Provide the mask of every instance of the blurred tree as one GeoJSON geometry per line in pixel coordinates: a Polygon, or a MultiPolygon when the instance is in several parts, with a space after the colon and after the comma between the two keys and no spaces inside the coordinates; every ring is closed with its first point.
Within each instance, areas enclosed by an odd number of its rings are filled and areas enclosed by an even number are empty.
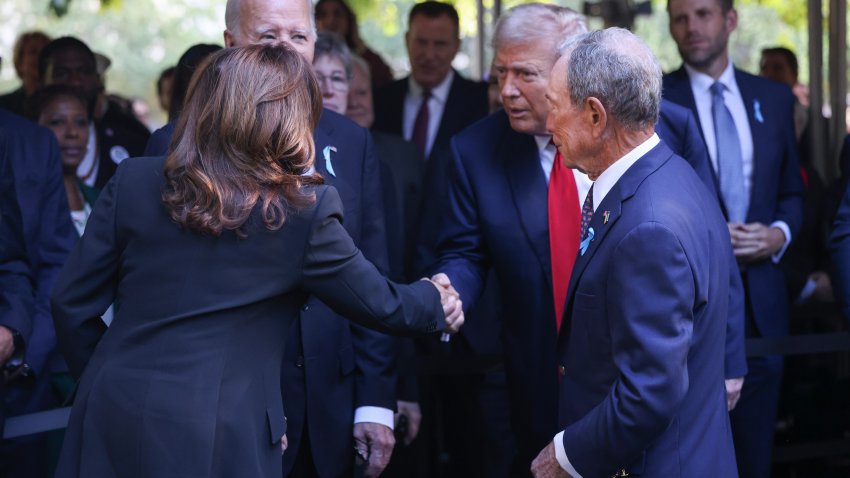
{"type": "Polygon", "coordinates": [[[54,38],[65,35],[73,35],[84,41],[95,51],[109,57],[112,63],[106,74],[107,91],[131,98],[141,98],[148,104],[158,124],[164,120],[165,115],[160,113],[156,96],[156,80],[163,69],[174,64],[188,47],[197,43],[223,44],[222,33],[224,29],[224,1],[192,0],[74,0],[68,3],[67,11],[61,17],[52,13],[43,0],[3,0],[0,4],[0,18],[4,19],[4,27],[0,33],[0,56],[6,58],[0,78],[0,91],[5,92],[15,88],[18,83],[11,60],[14,41],[19,33],[30,30],[41,30],[54,38]]]}
{"type": "MultiPolygon", "coordinates": [[[[197,43],[221,43],[225,0],[1,0],[0,17],[4,19],[4,28],[0,30],[0,54],[7,59],[0,75],[0,93],[13,89],[18,84],[10,61],[12,46],[17,35],[25,30],[40,29],[52,36],[74,35],[89,43],[94,50],[108,56],[113,61],[107,75],[107,89],[126,96],[144,98],[156,113],[155,82],[162,69],[174,64],[187,47],[197,43]]],[[[793,49],[799,56],[801,67],[801,81],[808,81],[806,0],[737,0],[740,24],[732,39],[732,54],[736,65],[748,71],[757,72],[760,49],[766,46],[781,45],[793,49]]],[[[399,78],[410,71],[403,37],[407,27],[407,15],[415,0],[348,0],[358,16],[361,36],[372,49],[381,54],[399,78]]],[[[479,32],[486,36],[486,46],[483,63],[488,66],[493,54],[489,42],[492,31],[494,0],[483,0],[485,31],[478,32],[476,0],[449,0],[459,11],[461,22],[462,49],[454,64],[465,75],[477,78],[477,44],[479,32]]],[[[645,39],[659,58],[665,70],[678,68],[680,60],[667,26],[666,0],[653,0],[653,15],[637,17],[635,32],[645,39]]],[[[559,4],[582,11],[583,0],[556,0],[559,4]]],[[[527,0],[503,0],[501,7],[505,10],[527,0]]],[[[591,18],[590,27],[601,27],[600,21],[591,18]]]]}

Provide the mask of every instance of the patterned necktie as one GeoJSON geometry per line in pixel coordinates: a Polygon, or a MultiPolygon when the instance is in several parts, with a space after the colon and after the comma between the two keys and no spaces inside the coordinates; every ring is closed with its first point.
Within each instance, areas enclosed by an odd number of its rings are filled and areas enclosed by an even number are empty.
{"type": "Polygon", "coordinates": [[[421,105],[414,122],[411,140],[420,150],[422,153],[423,157],[427,157],[426,152],[428,138],[429,118],[429,108],[428,103],[431,96],[430,90],[423,90],[421,105]]]}
{"type": "Polygon", "coordinates": [[[748,211],[749,201],[744,185],[743,162],[739,136],[731,114],[725,104],[723,99],[724,85],[716,81],[710,88],[712,95],[712,115],[714,123],[715,132],[717,163],[719,182],[722,197],[727,210],[729,222],[744,222],[748,211]]]}
{"type": "Polygon", "coordinates": [[[581,219],[581,223],[580,236],[583,241],[586,237],[587,231],[593,215],[593,183],[589,190],[586,198],[582,208],[581,219]]]}
{"type": "Polygon", "coordinates": [[[556,317],[556,328],[560,330],[567,291],[573,267],[577,254],[579,242],[580,215],[576,182],[572,171],[563,165],[563,156],[557,151],[551,170],[548,191],[548,216],[550,253],[552,273],[553,293],[556,317]]]}

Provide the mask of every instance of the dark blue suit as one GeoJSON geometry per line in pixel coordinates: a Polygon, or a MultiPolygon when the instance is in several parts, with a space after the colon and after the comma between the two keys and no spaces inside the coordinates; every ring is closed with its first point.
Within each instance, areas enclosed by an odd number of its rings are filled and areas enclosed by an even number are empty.
{"type": "Polygon", "coordinates": [[[599,204],[589,225],[596,233],[585,252],[576,259],[567,297],[565,319],[557,344],[561,375],[559,412],[564,448],[571,463],[583,477],[609,477],[623,469],[634,475],[657,477],[737,476],[725,396],[723,359],[725,330],[728,314],[729,234],[717,201],[686,163],[661,142],[630,167],[599,204]]]}
{"type": "MultiPolygon", "coordinates": [[[[746,108],[754,146],[750,201],[746,222],[757,222],[769,225],[775,221],[783,221],[789,226],[793,240],[802,223],[803,197],[804,191],[799,171],[798,155],[793,126],[793,95],[787,86],[735,70],[735,78],[746,108]]],[[[732,414],[739,468],[742,476],[768,476],[773,433],[782,367],[781,357],[754,357],[748,360],[749,370],[740,402],[732,414]]],[[[789,300],[781,267],[769,260],[748,264],[742,275],[745,286],[748,310],[747,337],[786,335],[788,331],[789,300]]],[[[688,75],[684,67],[664,77],[663,90],[666,98],[691,110],[699,118],[688,75]]]]}
{"type": "MultiPolygon", "coordinates": [[[[32,330],[33,306],[33,293],[32,278],[24,241],[22,221],[15,193],[15,186],[8,155],[7,144],[11,132],[0,126],[0,325],[20,333],[22,337],[30,337],[32,330]]],[[[0,381],[0,433],[2,433],[4,420],[6,415],[5,404],[5,384],[0,381]]],[[[23,355],[25,351],[16,349],[13,353],[13,357],[23,355]]],[[[0,468],[0,473],[6,473],[5,462],[0,468]]],[[[12,460],[1,460],[7,462],[12,460]]]]}
{"type": "MultiPolygon", "coordinates": [[[[64,370],[64,366],[56,348],[56,336],[50,311],[49,297],[61,268],[76,241],[76,233],[71,222],[66,193],[63,182],[60,153],[55,137],[52,132],[16,115],[0,109],[0,127],[6,140],[6,154],[12,168],[17,199],[20,206],[25,243],[34,278],[35,298],[31,333],[25,337],[27,344],[26,362],[34,370],[35,382],[24,383],[31,379],[19,380],[18,385],[9,388],[6,399],[9,415],[17,415],[51,408],[58,405],[51,386],[51,372],[64,370]]],[[[13,443],[5,442],[1,452],[11,454],[24,469],[11,473],[10,476],[42,476],[46,474],[45,439],[43,435],[18,439],[13,443]]]]}
{"type": "MultiPolygon", "coordinates": [[[[534,137],[513,131],[505,113],[500,110],[468,128],[453,139],[453,162],[446,169],[451,170],[448,198],[449,209],[440,223],[423,224],[423,229],[438,228],[440,237],[437,249],[439,260],[430,270],[446,272],[463,298],[465,307],[473,307],[482,291],[488,271],[492,269],[502,291],[499,312],[503,330],[502,339],[510,400],[511,422],[520,450],[514,468],[519,472],[527,472],[530,462],[557,432],[556,328],[552,292],[547,209],[547,186],[534,137]]],[[[695,171],[709,171],[699,163],[706,161],[706,156],[692,155],[695,171]]],[[[682,121],[667,121],[677,129],[667,128],[666,134],[681,132],[682,121]]],[[[675,143],[683,145],[693,142],[676,136],[675,143]]],[[[709,176],[702,180],[713,185],[709,176]]]]}
{"type": "MultiPolygon", "coordinates": [[[[339,476],[351,472],[353,453],[352,427],[355,407],[371,405],[395,410],[396,364],[397,350],[396,339],[349,323],[312,295],[303,307],[301,314],[289,333],[282,372],[282,387],[288,419],[288,436],[290,447],[284,457],[284,475],[289,474],[299,450],[306,419],[315,468],[323,476],[339,476]]],[[[315,130],[316,157],[315,168],[339,193],[345,212],[344,227],[364,256],[386,274],[388,264],[378,161],[372,151],[372,140],[368,131],[332,111],[325,109],[315,130]],[[328,150],[334,175],[329,171],[324,152],[326,147],[334,147],[336,151],[328,150]]],[[[166,154],[175,127],[170,123],[153,134],[146,149],[147,153],[166,154]]]]}

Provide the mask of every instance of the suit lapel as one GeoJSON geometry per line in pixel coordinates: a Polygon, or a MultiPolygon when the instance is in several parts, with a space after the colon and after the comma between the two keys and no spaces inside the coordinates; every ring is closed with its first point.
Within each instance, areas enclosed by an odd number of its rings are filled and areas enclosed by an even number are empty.
{"type": "Polygon", "coordinates": [[[683,66],[677,70],[667,75],[667,80],[664,86],[664,94],[665,98],[689,109],[693,114],[700,132],[701,137],[705,138],[701,122],[687,72],[683,66]]]}
{"type": "Polygon", "coordinates": [[[314,131],[315,153],[315,158],[314,167],[318,173],[320,173],[325,180],[326,184],[332,185],[335,181],[334,176],[329,174],[325,161],[323,153],[323,149],[327,146],[332,144],[332,137],[334,129],[331,121],[328,121],[324,108],[322,114],[314,131]]]}
{"type": "MultiPolygon", "coordinates": [[[[742,97],[747,113],[747,119],[749,123],[753,145],[765,144],[768,140],[765,128],[765,119],[761,110],[761,103],[758,96],[757,87],[749,82],[743,73],[736,69],[735,72],[735,78],[742,97]],[[756,109],[758,103],[758,112],[756,109]]],[[[761,184],[758,180],[761,175],[757,173],[762,165],[763,158],[758,152],[762,149],[754,146],[753,150],[750,195],[749,205],[753,205],[753,197],[759,197],[761,184]]],[[[749,210],[747,216],[749,221],[749,210]]]]}
{"type": "Polygon", "coordinates": [[[622,214],[623,203],[633,196],[642,182],[670,158],[674,154],[663,141],[632,165],[608,193],[594,213],[588,228],[594,228],[594,238],[589,244],[584,254],[579,252],[572,272],[568,289],[564,311],[564,318],[559,339],[566,337],[564,331],[569,329],[566,325],[570,317],[570,311],[577,286],[583,274],[594,255],[615,225],[622,214]]]}
{"type": "Polygon", "coordinates": [[[544,271],[550,290],[552,278],[549,242],[548,211],[548,193],[544,175],[540,165],[539,152],[532,136],[516,133],[508,125],[501,145],[498,149],[501,153],[507,179],[510,185],[514,205],[525,233],[544,271]]]}
{"type": "Polygon", "coordinates": [[[444,109],[439,124],[437,133],[435,137],[434,144],[448,144],[452,131],[460,131],[456,126],[457,121],[461,116],[456,113],[455,109],[467,104],[458,97],[462,94],[461,90],[461,78],[455,70],[451,86],[445,102],[444,109]]]}

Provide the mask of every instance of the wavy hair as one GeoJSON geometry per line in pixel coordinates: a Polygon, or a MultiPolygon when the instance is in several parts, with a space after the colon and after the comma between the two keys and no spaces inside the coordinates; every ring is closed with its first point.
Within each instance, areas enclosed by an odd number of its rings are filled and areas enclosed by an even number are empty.
{"type": "Polygon", "coordinates": [[[282,227],[288,214],[313,203],[316,195],[303,187],[322,183],[322,177],[311,172],[315,148],[312,134],[321,113],[321,93],[311,67],[299,54],[286,45],[253,45],[225,49],[211,55],[199,67],[190,84],[183,111],[178,120],[174,134],[177,139],[166,159],[164,170],[166,182],[162,192],[162,200],[174,222],[196,232],[218,236],[226,229],[243,236],[242,227],[259,203],[262,221],[267,229],[276,230],[282,227]]]}

